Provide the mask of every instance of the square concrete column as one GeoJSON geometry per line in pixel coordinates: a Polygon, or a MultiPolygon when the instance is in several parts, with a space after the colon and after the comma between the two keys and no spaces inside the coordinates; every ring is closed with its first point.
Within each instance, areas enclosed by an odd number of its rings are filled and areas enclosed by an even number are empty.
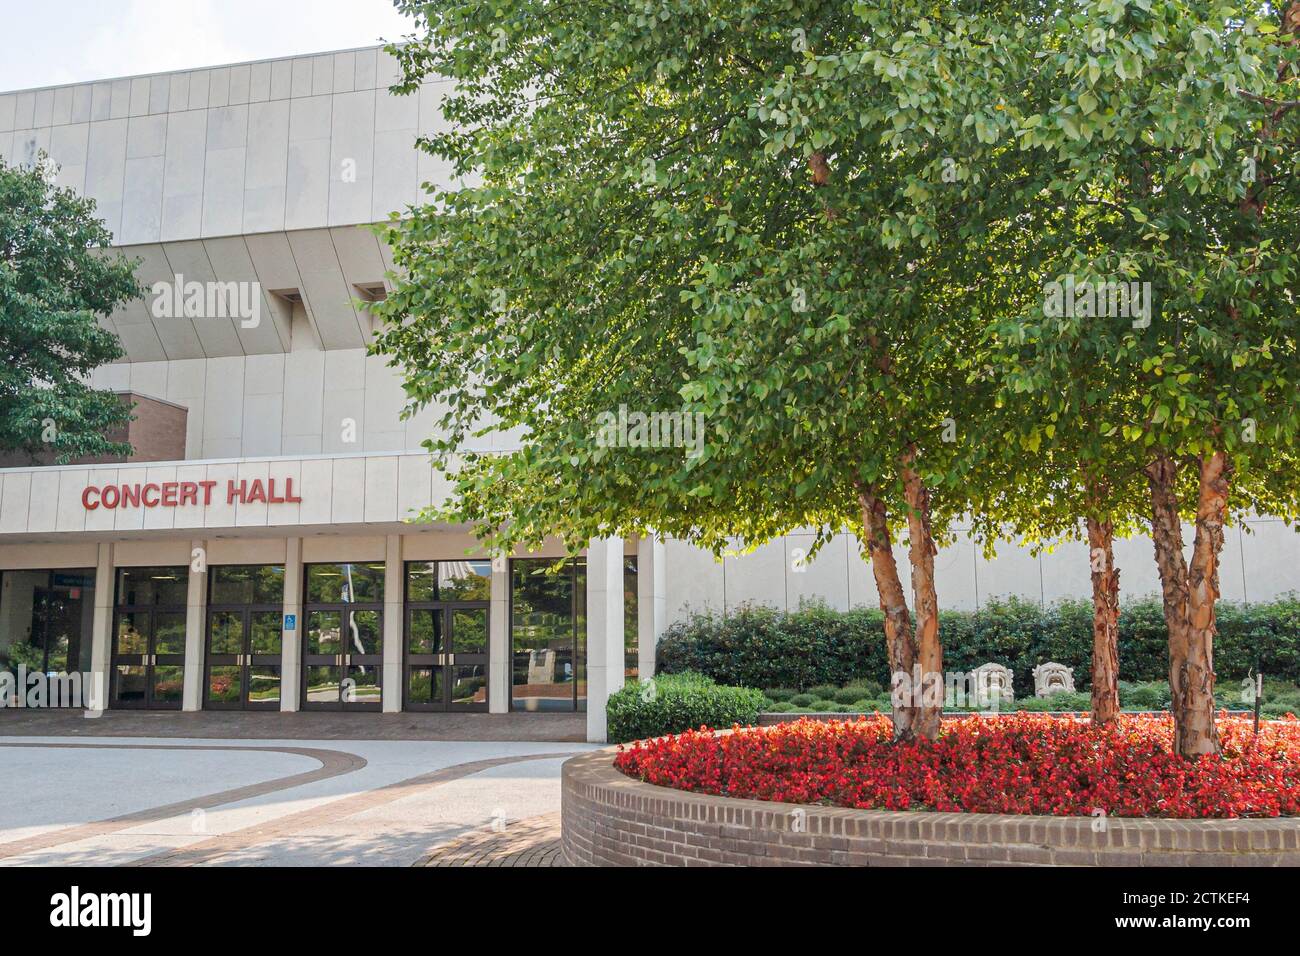
{"type": "Polygon", "coordinates": [[[404,570],[402,540],[400,535],[386,535],[383,631],[382,711],[386,713],[401,712],[403,695],[402,676],[402,659],[404,627],[404,570]]]}
{"type": "Polygon", "coordinates": [[[306,625],[302,613],[303,581],[302,538],[287,538],[282,619],[281,711],[297,711],[300,707],[301,667],[301,635],[306,625]]]}
{"type": "Polygon", "coordinates": [[[512,655],[509,614],[510,568],[508,557],[502,555],[493,558],[490,589],[489,631],[488,700],[490,713],[508,713],[510,702],[510,680],[512,655]]]}
{"type": "Polygon", "coordinates": [[[650,679],[655,674],[657,644],[666,627],[665,544],[656,534],[641,538],[638,543],[637,584],[638,665],[640,680],[650,679]]]}
{"type": "Polygon", "coordinates": [[[100,543],[97,550],[95,596],[92,624],[91,687],[83,691],[87,696],[86,716],[99,717],[107,707],[110,682],[111,641],[115,587],[114,548],[113,543],[100,543]]]}
{"type": "Polygon", "coordinates": [[[620,538],[601,538],[592,540],[587,550],[587,738],[589,742],[605,742],[607,738],[606,704],[608,697],[622,687],[625,673],[624,620],[624,544],[620,538]]]}
{"type": "Polygon", "coordinates": [[[197,711],[202,709],[204,693],[203,684],[208,570],[206,540],[191,541],[191,555],[187,593],[186,636],[182,707],[183,711],[197,711]]]}

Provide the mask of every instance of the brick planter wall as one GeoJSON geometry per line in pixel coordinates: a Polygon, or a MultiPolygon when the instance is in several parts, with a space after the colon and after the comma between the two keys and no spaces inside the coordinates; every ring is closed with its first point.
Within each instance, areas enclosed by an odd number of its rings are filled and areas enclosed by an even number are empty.
{"type": "Polygon", "coordinates": [[[1300,820],[1289,818],[1262,820],[1172,820],[1108,818],[1100,831],[1092,818],[855,810],[716,797],[649,785],[634,780],[613,769],[613,749],[572,757],[562,768],[562,840],[565,857],[571,865],[816,865],[1102,865],[1106,866],[1259,865],[1300,865],[1300,820]]]}

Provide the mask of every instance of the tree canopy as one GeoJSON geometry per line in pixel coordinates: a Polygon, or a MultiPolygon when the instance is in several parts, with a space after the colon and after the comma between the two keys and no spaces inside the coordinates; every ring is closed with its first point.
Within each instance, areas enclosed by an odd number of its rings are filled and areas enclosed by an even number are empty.
{"type": "Polygon", "coordinates": [[[101,253],[112,241],[109,232],[94,213],[94,201],[57,187],[43,159],[33,167],[9,166],[0,159],[0,351],[6,358],[0,366],[0,448],[36,454],[50,451],[61,461],[80,456],[129,453],[129,446],[110,441],[105,435],[130,419],[130,411],[112,394],[89,386],[91,371],[123,355],[118,338],[97,321],[141,293],[132,264],[120,256],[101,253]]]}
{"type": "Polygon", "coordinates": [[[1208,653],[1176,651],[1174,643],[1209,647],[1223,524],[1247,509],[1294,517],[1300,364],[1296,356],[1297,138],[1300,7],[1193,0],[958,0],[950,4],[691,0],[590,5],[521,0],[493,4],[398,1],[422,29],[396,51],[408,89],[431,78],[451,79],[442,106],[448,129],[423,141],[459,178],[387,230],[404,281],[376,311],[389,320],[375,347],[402,364],[413,403],[442,402],[445,413],[432,447],[458,480],[453,512],[502,549],[558,534],[575,550],[597,535],[666,532],[714,549],[757,544],[797,527],[856,530],[873,560],[896,667],[939,670],[932,553],[962,516],[985,538],[1073,536],[1087,517],[1090,540],[1152,524],[1181,681],[1212,685],[1208,653]],[[626,436],[619,412],[700,415],[706,439],[690,452],[626,436]],[[905,525],[916,593],[915,637],[888,548],[905,525]],[[497,430],[515,436],[516,451],[464,455],[465,439],[497,430]],[[1178,518],[1198,522],[1193,562],[1183,561],[1178,518]],[[599,440],[613,415],[621,442],[599,440]]]}

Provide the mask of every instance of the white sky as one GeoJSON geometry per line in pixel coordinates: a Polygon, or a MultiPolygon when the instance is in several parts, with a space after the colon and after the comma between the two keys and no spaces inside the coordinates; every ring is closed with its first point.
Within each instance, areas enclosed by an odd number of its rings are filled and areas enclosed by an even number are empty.
{"type": "Polygon", "coordinates": [[[399,38],[412,31],[412,22],[397,14],[390,0],[0,0],[0,92],[356,47],[399,38]]]}

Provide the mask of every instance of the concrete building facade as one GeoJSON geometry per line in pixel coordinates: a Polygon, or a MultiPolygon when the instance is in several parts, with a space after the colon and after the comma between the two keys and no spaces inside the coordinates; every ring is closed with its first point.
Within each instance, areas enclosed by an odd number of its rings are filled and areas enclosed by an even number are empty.
{"type": "MultiPolygon", "coordinates": [[[[152,294],[104,320],[123,342],[126,359],[95,371],[94,384],[170,409],[166,435],[131,435],[138,448],[176,449],[171,460],[0,469],[0,650],[26,643],[47,671],[63,666],[108,675],[100,706],[486,710],[585,709],[591,739],[605,739],[604,701],[622,682],[653,673],[655,641],[668,625],[693,610],[725,611],[748,601],[792,609],[810,599],[841,608],[877,604],[874,583],[854,537],[844,533],[807,562],[811,534],[796,534],[721,562],[679,540],[597,541],[560,576],[541,573],[562,551],[496,557],[476,551],[471,529],[406,520],[449,493],[419,445],[435,429],[436,407],[401,419],[405,400],[398,373],[365,351],[375,331],[359,302],[382,296],[391,285],[392,256],[370,227],[420,200],[422,182],[448,183],[450,171],[415,147],[416,137],[440,128],[443,85],[430,82],[408,96],[391,94],[397,63],[377,47],[0,94],[0,157],[27,164],[48,153],[60,183],[94,199],[121,252],[141,260],[137,275],[152,294]],[[189,285],[248,292],[237,309],[186,308],[189,285]]],[[[988,562],[966,535],[936,561],[944,606],[972,610],[991,597],[1017,595],[1045,603],[1089,594],[1087,548],[1073,543],[1040,557],[1014,547],[988,562]]],[[[1277,521],[1262,519],[1228,532],[1222,590],[1230,600],[1264,601],[1300,585],[1300,537],[1277,521]]],[[[1158,583],[1148,539],[1117,543],[1125,598],[1154,593],[1158,583]]],[[[487,448],[507,448],[512,438],[501,434],[487,448]]]]}

